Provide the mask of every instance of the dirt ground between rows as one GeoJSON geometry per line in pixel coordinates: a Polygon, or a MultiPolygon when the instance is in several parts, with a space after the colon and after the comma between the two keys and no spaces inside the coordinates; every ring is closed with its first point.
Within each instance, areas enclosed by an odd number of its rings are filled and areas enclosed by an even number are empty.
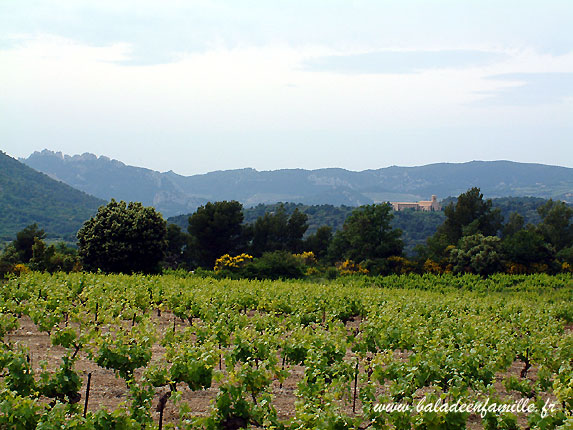
{"type": "MultiPolygon", "coordinates": [[[[88,410],[94,411],[104,408],[112,410],[127,399],[127,389],[123,380],[117,377],[113,371],[104,369],[88,359],[85,354],[80,353],[75,368],[83,380],[81,405],[84,405],[84,397],[88,374],[91,373],[91,385],[88,410]]],[[[64,348],[51,346],[49,334],[39,332],[29,317],[23,316],[19,321],[19,328],[5,336],[7,341],[13,343],[20,342],[29,349],[32,366],[36,372],[41,371],[41,362],[45,361],[49,370],[60,365],[64,348]]],[[[287,420],[293,417],[295,413],[296,392],[298,384],[303,378],[304,368],[300,366],[289,367],[290,375],[281,386],[276,382],[272,385],[273,403],[281,420],[287,420]]],[[[211,405],[218,392],[218,385],[215,381],[210,389],[199,391],[193,391],[181,385],[177,387],[182,395],[182,401],[188,404],[193,415],[200,416],[208,416],[211,405]]],[[[502,398],[509,395],[517,400],[521,397],[515,393],[508,394],[503,385],[503,378],[512,375],[519,376],[524,363],[514,362],[510,370],[496,378],[495,386],[496,392],[502,398]]],[[[154,315],[153,319],[159,333],[173,329],[174,317],[171,312],[162,312],[161,316],[154,315]]],[[[164,412],[164,423],[177,423],[180,417],[177,407],[169,400],[164,412]]],[[[481,419],[473,414],[468,421],[468,429],[483,429],[481,419]]],[[[165,349],[156,343],[153,348],[153,356],[152,361],[161,359],[165,349]]],[[[155,410],[162,392],[158,392],[153,402],[154,420],[159,422],[159,413],[155,410]]],[[[347,413],[352,414],[352,399],[345,399],[344,408],[347,413]]],[[[350,332],[360,325],[360,321],[351,321],[346,324],[350,332]]],[[[188,323],[175,319],[176,331],[186,327],[188,323]]],[[[520,428],[527,428],[527,419],[522,414],[519,418],[520,428]]],[[[529,379],[536,380],[536,370],[533,366],[528,375],[529,379]]],[[[361,406],[359,399],[356,406],[357,415],[361,413],[361,406]]],[[[397,356],[406,359],[408,354],[396,352],[397,356]]],[[[565,328],[573,331],[573,325],[565,328]]],[[[226,375],[223,363],[222,373],[226,375]]]]}

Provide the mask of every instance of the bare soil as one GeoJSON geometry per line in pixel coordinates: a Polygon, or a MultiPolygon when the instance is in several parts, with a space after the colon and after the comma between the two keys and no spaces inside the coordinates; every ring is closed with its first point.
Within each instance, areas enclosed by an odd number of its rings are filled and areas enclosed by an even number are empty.
{"type": "MultiPolygon", "coordinates": [[[[113,371],[101,368],[87,357],[85,353],[80,352],[76,364],[76,370],[83,379],[82,397],[80,401],[83,406],[88,374],[92,374],[88,410],[94,411],[104,408],[112,410],[128,400],[127,389],[123,380],[115,375],[113,371]]],[[[49,369],[54,369],[59,366],[64,352],[63,348],[51,345],[50,336],[46,333],[39,332],[29,317],[25,316],[19,319],[19,328],[6,335],[6,341],[12,343],[21,343],[28,348],[33,369],[37,372],[42,370],[42,363],[49,369]]],[[[281,420],[291,419],[295,413],[296,390],[304,374],[304,368],[300,366],[289,366],[290,375],[281,386],[276,382],[272,385],[273,403],[281,420]]],[[[178,386],[182,399],[196,417],[209,415],[210,407],[218,392],[218,383],[214,382],[211,388],[201,391],[191,391],[188,387],[178,386]]],[[[497,394],[500,398],[511,397],[518,401],[522,396],[518,393],[507,393],[502,381],[511,375],[519,377],[524,364],[516,361],[512,365],[509,371],[497,376],[494,386],[497,394]]],[[[160,316],[152,315],[159,332],[175,329],[180,330],[189,324],[174,317],[173,313],[163,311],[160,316]]],[[[164,413],[164,423],[177,423],[179,419],[179,411],[172,401],[168,401],[164,413]]],[[[472,415],[468,421],[468,429],[483,429],[480,416],[472,415]]],[[[152,361],[160,360],[164,353],[164,348],[158,344],[154,344],[152,361]]],[[[159,419],[159,414],[155,409],[163,392],[159,392],[154,400],[153,409],[156,423],[159,419]]],[[[343,399],[344,408],[347,413],[352,414],[352,399],[343,399]]],[[[361,321],[348,321],[347,326],[349,333],[357,329],[361,321]]],[[[410,353],[398,351],[394,353],[396,359],[407,360],[410,353]]],[[[533,366],[528,373],[528,378],[534,381],[537,379],[537,369],[533,366]]],[[[522,415],[519,419],[520,428],[527,428],[527,417],[522,415]]],[[[359,415],[362,407],[358,399],[355,409],[359,415]]],[[[227,376],[223,364],[222,369],[223,377],[227,376]]],[[[573,330],[573,325],[569,325],[565,330],[573,330]]],[[[420,398],[425,393],[419,392],[420,398]]],[[[384,388],[380,387],[380,394],[384,388]]],[[[361,372],[366,370],[361,368],[361,372]]]]}

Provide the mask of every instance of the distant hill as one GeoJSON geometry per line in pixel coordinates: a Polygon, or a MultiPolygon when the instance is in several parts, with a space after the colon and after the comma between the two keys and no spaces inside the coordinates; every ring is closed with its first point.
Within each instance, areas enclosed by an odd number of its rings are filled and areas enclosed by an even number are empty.
{"type": "Polygon", "coordinates": [[[433,193],[439,197],[456,196],[474,186],[479,186],[486,197],[529,196],[573,201],[573,168],[504,161],[474,161],[466,163],[441,163],[415,167],[392,167],[356,172],[335,168],[314,170],[292,169],[269,171],[246,169],[219,171],[200,175],[182,176],[172,172],[161,173],[147,169],[128,166],[118,161],[89,154],[70,156],[45,150],[20,161],[34,168],[84,191],[106,200],[111,198],[140,201],[147,205],[154,205],[165,217],[192,212],[206,201],[237,200],[247,207],[284,201],[312,205],[356,206],[387,201],[409,201],[428,200],[433,193]]]}
{"type": "Polygon", "coordinates": [[[108,201],[112,198],[119,200],[140,202],[145,206],[153,206],[157,209],[166,217],[177,214],[191,212],[208,201],[187,194],[182,190],[165,174],[143,168],[128,166],[119,161],[110,159],[104,156],[98,157],[89,153],[71,156],[46,150],[40,152],[35,152],[26,159],[19,160],[31,167],[71,186],[92,195],[108,201]]]}
{"type": "Polygon", "coordinates": [[[47,232],[47,238],[53,238],[74,241],[76,233],[83,223],[97,212],[98,207],[106,202],[75,189],[66,184],[57,181],[23,164],[0,151],[0,241],[6,241],[13,240],[17,232],[31,224],[36,223],[47,232]]]}

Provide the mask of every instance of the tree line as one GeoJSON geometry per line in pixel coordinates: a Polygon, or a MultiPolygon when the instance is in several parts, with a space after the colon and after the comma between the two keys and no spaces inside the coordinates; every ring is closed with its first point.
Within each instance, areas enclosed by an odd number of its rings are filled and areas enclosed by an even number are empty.
{"type": "MultiPolygon", "coordinates": [[[[259,204],[254,207],[243,207],[244,223],[251,224],[268,212],[276,212],[282,205],[289,216],[297,209],[309,216],[307,221],[308,227],[305,237],[315,233],[320,227],[331,226],[333,233],[341,229],[346,219],[356,207],[344,206],[334,206],[329,204],[313,205],[307,205],[300,203],[276,203],[274,204],[259,204]]],[[[434,234],[439,226],[445,221],[444,210],[429,212],[410,210],[394,211],[391,226],[402,230],[401,238],[404,244],[403,255],[409,258],[416,256],[414,250],[416,246],[425,244],[428,237],[434,234]]],[[[532,197],[505,197],[492,199],[492,209],[499,208],[504,219],[508,220],[511,213],[515,212],[523,216],[525,224],[538,224],[541,220],[537,211],[539,207],[546,203],[547,199],[532,197]]],[[[186,214],[168,218],[167,222],[179,225],[186,232],[190,214],[186,214]]],[[[449,197],[442,201],[444,208],[450,203],[456,203],[458,197],[449,197]]]]}
{"type": "Polygon", "coordinates": [[[31,226],[19,233],[14,241],[6,247],[0,259],[0,271],[35,270],[79,270],[132,273],[155,273],[168,269],[214,271],[219,276],[242,276],[256,278],[319,276],[336,276],[342,273],[361,273],[380,274],[418,272],[448,272],[487,275],[498,272],[521,273],[570,271],[573,264],[573,209],[562,202],[550,200],[537,208],[538,224],[526,223],[523,216],[512,211],[505,222],[501,208],[492,208],[492,200],[486,200],[478,188],[472,188],[449,202],[444,209],[444,221],[424,243],[415,246],[415,257],[405,258],[402,230],[393,226],[394,212],[389,204],[366,205],[353,209],[340,229],[334,232],[331,226],[320,226],[311,234],[306,234],[309,227],[308,216],[297,207],[288,214],[284,205],[277,205],[274,211],[262,214],[252,222],[245,222],[243,207],[237,200],[208,203],[189,216],[186,230],[175,224],[168,224],[156,210],[141,204],[112,201],[97,212],[79,231],[77,252],[64,246],[46,245],[44,241],[45,233],[36,226],[31,226]]]}

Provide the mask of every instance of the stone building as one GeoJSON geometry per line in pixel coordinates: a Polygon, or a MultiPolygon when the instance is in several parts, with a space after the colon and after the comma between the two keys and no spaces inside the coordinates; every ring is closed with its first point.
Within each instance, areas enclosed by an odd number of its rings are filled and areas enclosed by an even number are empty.
{"type": "Polygon", "coordinates": [[[391,202],[392,207],[396,211],[401,211],[407,209],[413,209],[419,211],[437,211],[441,210],[441,206],[437,199],[437,195],[432,195],[430,201],[406,202],[391,202]]]}

